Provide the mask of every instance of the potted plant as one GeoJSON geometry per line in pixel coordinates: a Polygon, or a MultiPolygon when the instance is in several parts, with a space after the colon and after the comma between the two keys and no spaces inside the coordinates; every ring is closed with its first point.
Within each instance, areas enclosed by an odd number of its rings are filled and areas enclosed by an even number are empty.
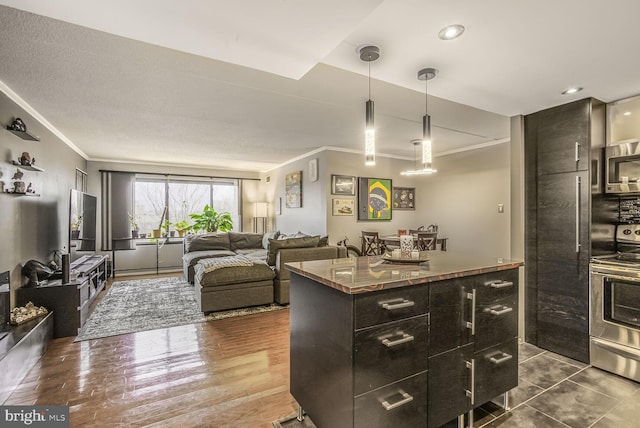
{"type": "Polygon", "coordinates": [[[217,231],[226,232],[232,229],[233,225],[233,221],[230,214],[227,212],[219,213],[207,204],[204,208],[202,214],[190,214],[190,218],[195,222],[190,228],[197,232],[201,230],[208,232],[215,232],[217,231]]]}
{"type": "Polygon", "coordinates": [[[169,235],[169,230],[172,223],[171,223],[168,219],[164,221],[162,225],[162,229],[164,230],[163,235],[163,237],[168,237],[169,235]]]}
{"type": "Polygon", "coordinates": [[[190,227],[187,221],[183,219],[173,224],[178,233],[179,237],[183,237],[185,233],[190,227]]]}
{"type": "Polygon", "coordinates": [[[136,222],[134,217],[132,214],[128,214],[129,221],[131,228],[132,239],[137,239],[139,235],[139,228],[137,222],[136,222]]]}

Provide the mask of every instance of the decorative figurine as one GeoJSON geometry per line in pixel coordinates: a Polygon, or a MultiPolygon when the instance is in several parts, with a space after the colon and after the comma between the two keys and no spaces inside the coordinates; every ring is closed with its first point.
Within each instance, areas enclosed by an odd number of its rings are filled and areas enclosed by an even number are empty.
{"type": "Polygon", "coordinates": [[[16,169],[16,173],[13,175],[12,179],[15,180],[21,180],[24,174],[20,169],[16,169]]]}
{"type": "Polygon", "coordinates": [[[35,191],[32,188],[32,183],[30,182],[27,187],[26,189],[26,193],[31,193],[35,191]]]}
{"type": "Polygon", "coordinates": [[[30,154],[27,152],[23,152],[20,158],[19,159],[20,164],[24,166],[29,166],[32,164],[32,160],[30,154]]]}

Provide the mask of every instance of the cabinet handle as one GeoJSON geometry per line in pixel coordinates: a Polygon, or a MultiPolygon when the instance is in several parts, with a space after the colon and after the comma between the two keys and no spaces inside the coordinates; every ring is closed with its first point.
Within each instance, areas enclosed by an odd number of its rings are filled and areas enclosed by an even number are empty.
{"type": "Polygon", "coordinates": [[[580,160],[579,152],[580,144],[579,142],[575,142],[575,161],[577,164],[580,160]]]}
{"type": "Polygon", "coordinates": [[[575,234],[575,249],[576,253],[580,253],[580,234],[579,236],[580,230],[580,190],[581,180],[580,176],[576,176],[576,193],[575,202],[576,206],[575,211],[575,221],[576,225],[575,234]]]}
{"type": "Polygon", "coordinates": [[[402,335],[402,337],[398,339],[393,341],[388,338],[381,339],[381,343],[388,347],[392,347],[405,343],[409,342],[414,340],[414,336],[404,333],[398,333],[402,335]]]}
{"type": "Polygon", "coordinates": [[[513,311],[512,307],[497,305],[486,309],[485,308],[485,312],[488,312],[493,315],[499,316],[513,311]],[[498,309],[498,308],[502,308],[503,309],[498,309]]]}
{"type": "Polygon", "coordinates": [[[404,391],[403,390],[399,390],[398,392],[403,398],[396,402],[391,404],[385,399],[381,402],[382,406],[388,411],[394,409],[410,402],[413,400],[413,397],[404,391]]]}
{"type": "Polygon", "coordinates": [[[395,299],[390,301],[379,302],[379,304],[383,309],[391,311],[398,309],[407,308],[415,305],[416,302],[405,299],[395,299]]]}
{"type": "Polygon", "coordinates": [[[495,281],[490,281],[485,283],[485,286],[490,286],[488,287],[499,289],[508,287],[513,286],[513,282],[501,280],[493,280],[495,281]]]}
{"type": "Polygon", "coordinates": [[[476,314],[476,289],[473,289],[471,293],[466,293],[466,298],[472,302],[471,305],[471,321],[467,321],[466,323],[466,327],[467,329],[471,329],[471,334],[475,336],[476,314]]]}
{"type": "Polygon", "coordinates": [[[489,358],[490,362],[496,365],[503,363],[512,359],[512,355],[505,353],[500,353],[503,355],[499,358],[497,358],[494,356],[489,358]]]}
{"type": "Polygon", "coordinates": [[[472,405],[476,404],[475,403],[475,359],[471,359],[470,361],[466,361],[466,367],[471,371],[470,388],[470,389],[465,390],[465,392],[466,396],[470,398],[471,404],[472,405]]]}

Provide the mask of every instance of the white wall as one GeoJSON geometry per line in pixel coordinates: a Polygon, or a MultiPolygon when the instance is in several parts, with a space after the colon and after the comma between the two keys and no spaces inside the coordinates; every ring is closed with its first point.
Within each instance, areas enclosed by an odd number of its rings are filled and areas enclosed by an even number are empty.
{"type": "Polygon", "coordinates": [[[510,258],[511,226],[511,195],[510,148],[508,143],[488,147],[454,154],[434,159],[434,166],[438,171],[426,184],[417,188],[418,201],[424,201],[424,222],[438,224],[440,234],[448,238],[448,249],[452,251],[472,252],[492,257],[510,258]],[[504,213],[498,213],[498,204],[504,204],[504,213]]]}

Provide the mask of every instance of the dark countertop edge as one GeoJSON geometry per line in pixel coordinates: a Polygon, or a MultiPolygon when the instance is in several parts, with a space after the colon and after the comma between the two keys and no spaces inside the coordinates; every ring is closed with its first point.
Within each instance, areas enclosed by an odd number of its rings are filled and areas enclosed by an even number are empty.
{"type": "Polygon", "coordinates": [[[454,272],[442,273],[434,273],[433,275],[421,277],[413,279],[407,279],[377,283],[367,284],[359,286],[347,287],[323,277],[321,277],[299,268],[289,263],[286,264],[287,268],[292,272],[308,278],[342,292],[346,294],[358,294],[366,292],[397,288],[401,287],[428,283],[469,276],[518,268],[525,264],[520,261],[515,261],[502,264],[478,268],[467,269],[454,272]]]}

